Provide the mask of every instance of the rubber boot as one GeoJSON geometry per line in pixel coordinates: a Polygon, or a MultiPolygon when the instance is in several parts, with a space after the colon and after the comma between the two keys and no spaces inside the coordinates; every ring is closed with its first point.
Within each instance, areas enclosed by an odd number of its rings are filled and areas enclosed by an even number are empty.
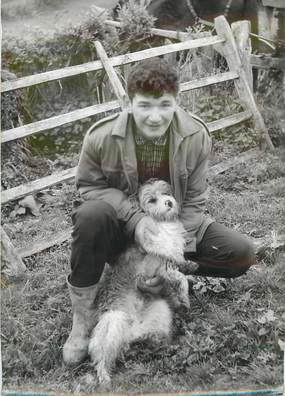
{"type": "Polygon", "coordinates": [[[97,284],[87,287],[75,287],[70,284],[68,280],[67,281],[68,287],[72,304],[73,318],[72,330],[63,348],[63,359],[66,364],[71,365],[76,365],[83,361],[87,357],[88,353],[89,337],[94,325],[94,316],[95,311],[94,302],[97,290],[97,284]]]}

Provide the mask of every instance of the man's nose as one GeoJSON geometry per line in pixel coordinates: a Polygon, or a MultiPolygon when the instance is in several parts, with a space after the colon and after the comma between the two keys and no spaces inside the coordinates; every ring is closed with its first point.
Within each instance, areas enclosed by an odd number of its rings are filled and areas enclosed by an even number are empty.
{"type": "Polygon", "coordinates": [[[153,123],[159,123],[161,121],[161,117],[158,110],[157,109],[153,109],[149,115],[149,121],[151,121],[153,123]]]}

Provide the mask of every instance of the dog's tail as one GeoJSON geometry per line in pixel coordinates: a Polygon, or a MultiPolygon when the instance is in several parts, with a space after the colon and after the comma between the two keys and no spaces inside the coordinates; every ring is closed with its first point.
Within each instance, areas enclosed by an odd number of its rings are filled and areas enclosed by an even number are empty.
{"type": "Polygon", "coordinates": [[[102,315],[100,320],[93,331],[89,345],[89,354],[92,361],[96,368],[98,377],[100,383],[106,383],[110,382],[110,376],[112,367],[120,353],[121,350],[124,345],[128,344],[130,336],[129,332],[130,324],[130,318],[125,312],[119,311],[109,311],[102,315]]]}

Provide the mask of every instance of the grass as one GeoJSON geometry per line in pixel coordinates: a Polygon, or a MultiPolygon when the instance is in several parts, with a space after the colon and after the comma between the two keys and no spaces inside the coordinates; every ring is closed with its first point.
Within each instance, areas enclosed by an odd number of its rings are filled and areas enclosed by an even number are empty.
{"type": "MultiPolygon", "coordinates": [[[[134,344],[118,361],[114,371],[112,386],[107,391],[121,393],[134,393],[220,389],[238,389],[244,387],[260,388],[280,385],[282,378],[282,355],[277,342],[285,336],[285,314],[281,302],[284,295],[285,278],[284,251],[266,251],[259,260],[258,265],[250,270],[245,276],[228,281],[198,278],[195,295],[191,296],[191,310],[176,316],[173,342],[169,345],[134,344]]],[[[61,392],[77,392],[90,393],[106,391],[98,386],[93,368],[88,361],[73,370],[64,366],[61,359],[62,347],[71,327],[71,311],[65,280],[69,267],[70,244],[66,243],[27,259],[28,277],[23,283],[2,289],[2,347],[4,388],[42,389],[61,392]]],[[[280,192],[280,181],[284,183],[284,166],[280,161],[285,151],[280,149],[276,154],[263,153],[262,160],[258,157],[238,168],[233,169],[211,180],[211,191],[208,208],[210,212],[216,219],[249,235],[264,236],[272,230],[283,233],[284,229],[281,219],[284,214],[284,197],[280,192]]],[[[74,194],[73,186],[69,185],[58,189],[51,206],[43,206],[42,212],[45,222],[33,222],[34,227],[48,232],[54,216],[58,217],[61,209],[63,217],[69,216],[71,209],[70,195],[74,194]]],[[[10,221],[10,229],[14,223],[14,243],[23,245],[31,242],[29,235],[25,235],[23,231],[33,219],[29,216],[18,217],[10,221]]]]}
{"type": "MultiPolygon", "coordinates": [[[[26,280],[18,284],[2,283],[2,338],[3,384],[5,389],[15,389],[55,391],[59,393],[108,393],[185,392],[195,390],[277,387],[282,381],[282,354],[278,346],[278,339],[285,339],[285,312],[281,303],[284,298],[285,276],[285,252],[281,249],[268,249],[260,253],[257,265],[249,270],[245,276],[231,280],[197,278],[190,310],[176,314],[173,341],[167,345],[154,345],[150,343],[136,343],[119,359],[114,370],[112,387],[105,389],[98,386],[94,370],[88,361],[73,369],[64,366],[62,360],[62,347],[71,329],[71,310],[65,278],[69,270],[70,244],[66,243],[25,259],[28,272],[26,280]]],[[[225,172],[210,180],[210,195],[207,210],[216,220],[249,236],[263,237],[274,232],[284,235],[285,201],[284,195],[285,179],[285,149],[281,147],[273,153],[261,152],[249,161],[225,172]]],[[[73,200],[78,198],[73,185],[66,184],[48,190],[38,197],[42,204],[40,217],[13,214],[15,207],[11,203],[4,208],[2,220],[5,229],[16,247],[27,247],[38,239],[46,238],[70,225],[70,218],[73,200]]],[[[181,104],[202,116],[209,121],[240,111],[240,105],[232,95],[232,86],[224,93],[213,86],[207,97],[198,90],[182,97],[181,104]]],[[[246,123],[214,134],[213,164],[256,145],[257,137],[251,125],[246,123]]],[[[58,157],[58,162],[35,158],[32,166],[17,159],[17,152],[11,157],[10,149],[5,155],[17,168],[17,175],[3,169],[4,186],[8,188],[33,179],[66,167],[75,166],[74,159],[58,157]]],[[[281,93],[270,84],[270,95],[266,89],[260,96],[266,121],[270,124],[270,131],[279,145],[284,139],[274,113],[270,109],[279,103],[272,95],[281,93]]],[[[184,67],[184,77],[194,78],[194,72],[200,69],[200,57],[195,55],[189,70],[184,67]]],[[[67,152],[65,141],[57,145],[67,152]]],[[[265,77],[260,85],[267,89],[267,81],[265,77]]]]}

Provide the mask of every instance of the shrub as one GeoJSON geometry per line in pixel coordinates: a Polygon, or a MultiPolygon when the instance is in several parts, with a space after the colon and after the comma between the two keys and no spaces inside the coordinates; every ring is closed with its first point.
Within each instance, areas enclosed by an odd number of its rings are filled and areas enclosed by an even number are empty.
{"type": "Polygon", "coordinates": [[[150,35],[150,29],[154,27],[154,25],[156,18],[150,15],[147,10],[147,0],[139,0],[139,2],[135,2],[135,0],[131,0],[127,3],[119,8],[118,15],[118,19],[121,23],[121,32],[125,34],[129,38],[134,40],[140,37],[145,37],[150,35]]]}

